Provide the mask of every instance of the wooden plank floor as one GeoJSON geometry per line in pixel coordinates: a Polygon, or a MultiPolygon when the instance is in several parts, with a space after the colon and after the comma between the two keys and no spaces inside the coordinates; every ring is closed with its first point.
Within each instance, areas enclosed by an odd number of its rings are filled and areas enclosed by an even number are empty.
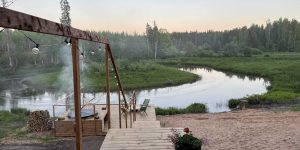
{"type": "MultiPolygon", "coordinates": [[[[108,132],[102,145],[100,149],[101,150],[154,150],[152,149],[166,150],[174,149],[174,148],[168,137],[168,136],[172,134],[172,128],[160,128],[160,122],[156,120],[155,110],[154,106],[147,107],[147,115],[142,113],[143,114],[137,113],[137,121],[132,124],[132,128],[125,128],[125,120],[123,115],[122,120],[122,127],[120,130],[119,126],[118,111],[118,107],[113,106],[111,109],[111,118],[112,124],[111,122],[112,128],[108,132]]],[[[181,128],[176,130],[182,130],[181,128]]],[[[127,119],[129,120],[129,115],[127,119]]],[[[128,125],[130,125],[129,121],[128,125]]]]}

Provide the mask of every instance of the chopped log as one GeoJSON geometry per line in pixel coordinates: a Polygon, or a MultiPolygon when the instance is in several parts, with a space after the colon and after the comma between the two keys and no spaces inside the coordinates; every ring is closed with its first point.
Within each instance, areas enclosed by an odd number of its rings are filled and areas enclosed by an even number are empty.
{"type": "Polygon", "coordinates": [[[44,110],[37,110],[39,111],[35,111],[31,112],[28,118],[27,124],[27,128],[28,132],[39,132],[48,131],[49,129],[49,124],[50,116],[48,111],[47,110],[43,111],[44,110]]]}

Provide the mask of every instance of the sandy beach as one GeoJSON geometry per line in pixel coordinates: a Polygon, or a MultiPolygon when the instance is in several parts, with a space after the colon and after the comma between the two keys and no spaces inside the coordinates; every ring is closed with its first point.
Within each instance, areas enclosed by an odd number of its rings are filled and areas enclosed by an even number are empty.
{"type": "Polygon", "coordinates": [[[224,113],[198,114],[189,114],[169,116],[158,116],[162,126],[169,127],[188,127],[197,138],[205,137],[208,141],[208,144],[203,145],[203,150],[300,150],[300,112],[282,111],[274,111],[263,109],[249,109],[242,111],[236,111],[224,113]]]}

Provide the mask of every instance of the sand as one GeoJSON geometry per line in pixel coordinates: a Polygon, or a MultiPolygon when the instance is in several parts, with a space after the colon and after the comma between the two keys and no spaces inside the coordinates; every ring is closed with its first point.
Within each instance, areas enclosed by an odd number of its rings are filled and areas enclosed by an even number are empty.
{"type": "Polygon", "coordinates": [[[203,150],[300,150],[300,112],[282,111],[274,111],[262,109],[247,109],[247,110],[223,113],[207,114],[189,114],[169,116],[157,116],[163,126],[168,127],[188,127],[196,137],[200,138],[204,137],[208,140],[208,144],[203,145],[203,150]]]}

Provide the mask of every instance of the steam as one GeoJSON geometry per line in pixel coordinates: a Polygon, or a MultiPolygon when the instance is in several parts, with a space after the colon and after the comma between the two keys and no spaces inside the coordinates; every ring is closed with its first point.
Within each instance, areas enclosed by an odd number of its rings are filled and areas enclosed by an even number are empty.
{"type": "MultiPolygon", "coordinates": [[[[73,96],[73,75],[72,56],[71,49],[69,46],[65,45],[61,47],[59,51],[61,63],[63,64],[63,67],[61,71],[58,79],[62,86],[60,91],[64,93],[66,93],[66,98],[68,95],[72,95],[72,97],[68,99],[68,97],[66,100],[66,105],[70,105],[73,106],[74,99],[73,96]]],[[[84,86],[83,82],[89,82],[89,80],[87,76],[87,71],[89,66],[85,63],[87,63],[84,55],[82,55],[82,53],[85,54],[81,46],[79,49],[80,58],[79,56],[80,74],[80,79],[81,91],[84,92],[84,86]]],[[[86,99],[85,98],[85,94],[83,92],[82,95],[82,100],[86,99]]]]}
{"type": "Polygon", "coordinates": [[[61,84],[62,82],[62,88],[61,90],[66,93],[72,93],[73,89],[73,78],[72,61],[72,57],[71,48],[65,45],[61,47],[59,51],[60,55],[59,55],[63,65],[63,68],[59,76],[59,80],[61,84]]]}

